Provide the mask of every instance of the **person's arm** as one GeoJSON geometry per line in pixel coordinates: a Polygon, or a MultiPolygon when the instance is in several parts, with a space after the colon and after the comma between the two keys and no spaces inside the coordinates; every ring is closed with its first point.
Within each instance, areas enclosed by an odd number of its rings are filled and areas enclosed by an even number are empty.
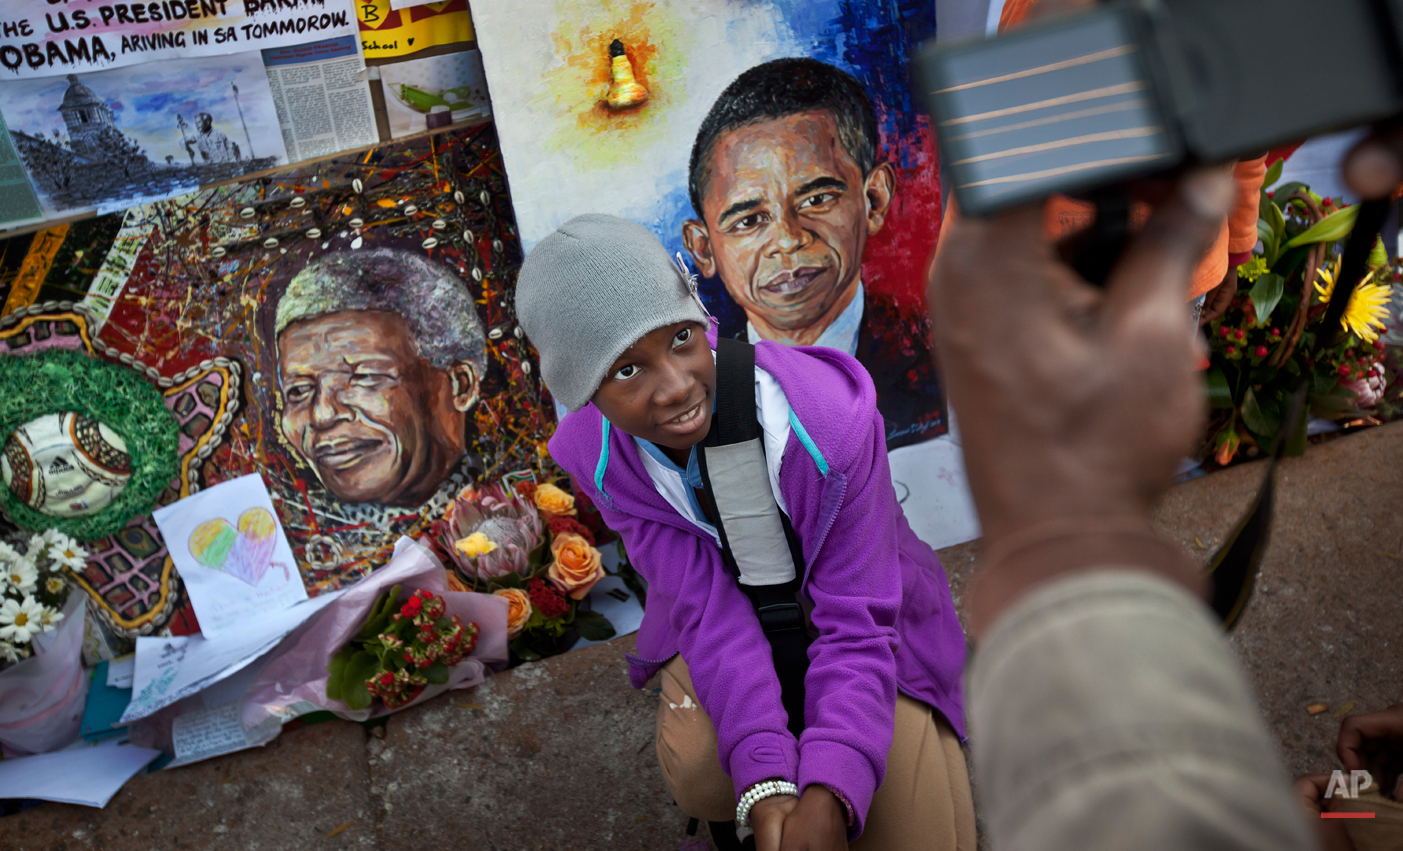
{"type": "Polygon", "coordinates": [[[977,647],[969,675],[969,722],[987,833],[994,849],[1276,849],[1286,851],[1313,847],[1307,828],[1232,652],[1201,601],[1200,568],[1153,530],[1148,515],[1203,425],[1204,393],[1193,371],[1199,354],[1183,308],[1183,295],[1199,258],[1218,235],[1236,194],[1231,179],[1219,168],[1184,179],[1123,254],[1105,290],[1090,286],[1059,260],[1043,234],[1037,205],[952,223],[933,264],[930,303],[952,408],[959,409],[967,472],[986,540],[979,569],[966,596],[977,647]]]}
{"type": "MultiPolygon", "coordinates": [[[[875,408],[875,395],[868,393],[852,417],[869,422],[849,456],[829,459],[834,466],[827,477],[842,477],[843,500],[809,569],[806,591],[813,604],[811,619],[819,633],[810,650],[811,665],[806,678],[807,725],[800,739],[800,789],[817,785],[838,791],[854,810],[853,836],[860,834],[875,790],[881,785],[892,740],[897,692],[895,657],[899,639],[896,628],[902,597],[898,531],[901,516],[891,481],[882,422],[875,408]]],[[[814,464],[793,439],[784,474],[796,495],[789,502],[818,505],[820,482],[816,475],[804,475],[814,464]]],[[[813,518],[801,518],[795,527],[806,541],[820,536],[803,532],[813,518]]]]}

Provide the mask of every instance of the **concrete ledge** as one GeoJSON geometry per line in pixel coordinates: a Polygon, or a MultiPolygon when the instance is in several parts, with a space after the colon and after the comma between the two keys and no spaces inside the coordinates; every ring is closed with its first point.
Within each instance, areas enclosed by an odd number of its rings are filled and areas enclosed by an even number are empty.
{"type": "Polygon", "coordinates": [[[223,849],[230,851],[277,851],[312,848],[339,851],[377,847],[373,821],[376,807],[369,794],[369,770],[365,757],[366,731],[361,725],[337,721],[297,729],[266,746],[132,779],[104,809],[49,803],[0,819],[0,845],[9,851],[155,851],[223,849]],[[327,835],[349,823],[333,837],[327,835]]]}

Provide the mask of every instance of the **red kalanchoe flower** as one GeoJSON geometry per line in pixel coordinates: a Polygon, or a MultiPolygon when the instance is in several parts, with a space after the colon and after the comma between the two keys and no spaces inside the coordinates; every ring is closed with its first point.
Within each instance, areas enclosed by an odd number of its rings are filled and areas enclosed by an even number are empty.
{"type": "Polygon", "coordinates": [[[1233,346],[1228,346],[1226,350],[1226,354],[1231,356],[1236,354],[1236,348],[1233,346]]]}
{"type": "Polygon", "coordinates": [[[1235,334],[1235,338],[1240,341],[1245,338],[1245,332],[1241,329],[1236,329],[1235,334]]]}
{"type": "Polygon", "coordinates": [[[1268,353],[1268,348],[1264,345],[1258,345],[1254,351],[1255,357],[1265,357],[1268,353]]]}
{"type": "Polygon", "coordinates": [[[1337,370],[1339,375],[1343,377],[1349,377],[1352,371],[1348,364],[1341,364],[1337,370]]]}
{"type": "Polygon", "coordinates": [[[1225,325],[1221,326],[1219,331],[1220,337],[1227,338],[1231,331],[1229,327],[1225,325]]]}
{"type": "Polygon", "coordinates": [[[382,674],[379,682],[386,687],[394,683],[394,678],[393,674],[387,671],[382,674]]]}

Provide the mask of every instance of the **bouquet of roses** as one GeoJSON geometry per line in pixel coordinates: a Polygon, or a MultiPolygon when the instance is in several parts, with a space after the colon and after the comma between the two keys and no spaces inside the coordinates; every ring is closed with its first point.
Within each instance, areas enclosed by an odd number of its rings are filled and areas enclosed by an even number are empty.
{"type": "Polygon", "coordinates": [[[62,571],[81,569],[88,554],[76,541],[53,529],[31,536],[23,555],[7,544],[0,543],[0,669],[30,657],[33,653],[32,642],[36,636],[52,632],[63,617],[62,611],[70,589],[70,582],[62,571]]]}
{"type": "Polygon", "coordinates": [[[399,708],[415,700],[429,684],[441,685],[448,682],[449,671],[474,650],[478,631],[477,623],[464,624],[457,614],[445,617],[446,604],[443,598],[423,589],[414,591],[402,605],[398,599],[403,586],[397,585],[376,601],[367,620],[355,637],[332,658],[328,666],[327,697],[333,700],[342,700],[353,710],[367,709],[376,697],[389,709],[399,708]]]}
{"type": "Polygon", "coordinates": [[[575,635],[591,640],[604,640],[616,634],[612,625],[601,614],[581,608],[581,602],[605,574],[591,531],[577,520],[573,497],[555,485],[543,484],[513,491],[499,485],[463,491],[431,534],[453,569],[452,579],[465,590],[490,592],[507,600],[509,645],[514,659],[528,661],[565,651],[573,642],[575,635]]]}

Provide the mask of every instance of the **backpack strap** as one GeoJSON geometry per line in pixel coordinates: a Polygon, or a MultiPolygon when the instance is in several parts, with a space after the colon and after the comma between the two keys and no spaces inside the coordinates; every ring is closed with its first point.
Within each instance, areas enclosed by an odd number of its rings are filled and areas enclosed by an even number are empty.
{"type": "Polygon", "coordinates": [[[716,526],[725,565],[754,606],[761,628],[770,644],[791,732],[797,737],[804,728],[804,678],[809,667],[808,648],[811,642],[806,615],[799,601],[804,572],[801,543],[788,518],[780,511],[770,485],[756,403],[754,347],[747,342],[722,337],[717,344],[716,410],[708,436],[696,449],[703,485],[703,506],[716,526]]]}

